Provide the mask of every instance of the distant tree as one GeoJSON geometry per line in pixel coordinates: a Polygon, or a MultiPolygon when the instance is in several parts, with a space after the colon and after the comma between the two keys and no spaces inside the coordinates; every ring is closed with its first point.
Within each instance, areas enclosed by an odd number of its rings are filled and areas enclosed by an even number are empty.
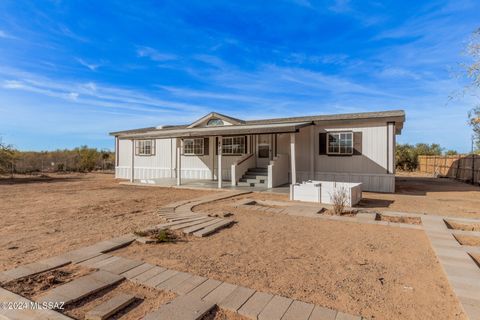
{"type": "Polygon", "coordinates": [[[409,171],[415,171],[418,167],[418,155],[442,155],[442,147],[438,144],[433,144],[419,143],[415,145],[407,144],[397,144],[396,153],[396,168],[400,170],[409,171]]]}
{"type": "Polygon", "coordinates": [[[77,149],[77,151],[79,156],[79,160],[78,169],[83,172],[88,171],[88,172],[92,171],[97,167],[98,152],[96,149],[88,148],[87,146],[83,146],[77,149]]]}
{"type": "Polygon", "coordinates": [[[443,153],[448,156],[453,155],[458,155],[458,152],[455,150],[448,150],[443,153]]]}
{"type": "MultiPolygon", "coordinates": [[[[468,56],[472,59],[470,63],[464,65],[466,72],[467,76],[471,82],[471,86],[474,92],[480,88],[480,28],[479,28],[473,32],[471,39],[467,47],[466,51],[468,56]]],[[[477,151],[480,151],[480,101],[479,104],[470,111],[468,115],[469,120],[468,124],[472,127],[474,138],[474,143],[477,151]]]]}
{"type": "Polygon", "coordinates": [[[11,171],[15,154],[15,151],[11,145],[8,145],[4,143],[0,140],[0,173],[12,172],[11,171]]]}

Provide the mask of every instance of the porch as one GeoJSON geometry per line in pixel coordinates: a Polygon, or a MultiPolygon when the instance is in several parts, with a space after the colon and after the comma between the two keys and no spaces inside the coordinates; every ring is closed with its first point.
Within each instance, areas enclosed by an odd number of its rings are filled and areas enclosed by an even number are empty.
{"type": "MultiPolygon", "coordinates": [[[[125,182],[122,184],[144,185],[162,187],[169,187],[191,189],[219,189],[218,181],[214,180],[202,179],[182,179],[181,185],[177,184],[177,178],[158,178],[156,179],[140,179],[133,182],[125,182]]],[[[221,188],[227,190],[251,191],[256,192],[261,192],[281,194],[289,194],[289,183],[272,188],[268,188],[263,186],[233,186],[230,181],[223,181],[221,188]]]]}

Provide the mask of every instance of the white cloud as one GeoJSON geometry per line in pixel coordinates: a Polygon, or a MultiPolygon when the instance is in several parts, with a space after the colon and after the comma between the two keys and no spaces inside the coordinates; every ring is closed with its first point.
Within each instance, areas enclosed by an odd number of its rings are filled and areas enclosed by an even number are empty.
{"type": "Polygon", "coordinates": [[[334,2],[330,7],[329,5],[329,10],[330,10],[337,13],[342,13],[349,12],[352,10],[350,6],[350,0],[334,0],[334,2]]]}
{"type": "Polygon", "coordinates": [[[86,67],[92,71],[96,71],[101,65],[102,64],[98,64],[90,63],[81,58],[76,58],[77,61],[82,65],[86,67]]]}
{"type": "Polygon", "coordinates": [[[172,54],[162,53],[150,47],[149,47],[143,46],[145,47],[139,47],[137,50],[137,56],[150,58],[151,60],[160,62],[172,60],[176,60],[177,56],[172,54]]]}

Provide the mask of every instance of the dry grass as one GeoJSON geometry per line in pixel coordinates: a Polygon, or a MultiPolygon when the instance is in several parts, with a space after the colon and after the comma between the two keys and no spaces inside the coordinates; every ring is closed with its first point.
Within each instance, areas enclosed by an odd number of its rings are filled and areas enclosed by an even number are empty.
{"type": "Polygon", "coordinates": [[[381,214],[377,213],[375,219],[375,220],[380,221],[385,221],[395,223],[403,223],[417,225],[422,225],[421,218],[417,217],[403,216],[391,215],[381,214]]]}

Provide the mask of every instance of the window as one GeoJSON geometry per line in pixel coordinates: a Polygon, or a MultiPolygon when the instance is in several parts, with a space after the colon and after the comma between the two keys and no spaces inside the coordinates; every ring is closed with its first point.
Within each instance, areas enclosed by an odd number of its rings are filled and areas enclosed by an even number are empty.
{"type": "Polygon", "coordinates": [[[224,124],[224,123],[221,119],[215,118],[210,119],[207,123],[207,126],[223,126],[224,124]]]}
{"type": "Polygon", "coordinates": [[[155,140],[136,140],[136,155],[144,156],[148,156],[155,155],[155,140]]]}
{"type": "Polygon", "coordinates": [[[353,154],[353,132],[339,132],[337,133],[327,133],[327,154],[349,155],[353,154]]]}
{"type": "Polygon", "coordinates": [[[229,137],[223,138],[222,143],[222,154],[225,155],[233,155],[244,154],[246,149],[245,140],[245,136],[237,136],[235,137],[229,137]]]}
{"type": "Polygon", "coordinates": [[[204,153],[204,139],[202,138],[196,138],[194,139],[184,139],[184,155],[203,155],[204,153]]]}

